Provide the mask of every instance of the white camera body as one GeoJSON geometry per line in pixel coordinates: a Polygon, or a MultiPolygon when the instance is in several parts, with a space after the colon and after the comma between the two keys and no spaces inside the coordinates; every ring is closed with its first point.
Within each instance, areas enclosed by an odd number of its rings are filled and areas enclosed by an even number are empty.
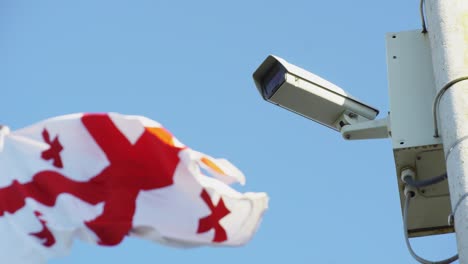
{"type": "Polygon", "coordinates": [[[343,126],[351,124],[375,119],[379,112],[377,109],[366,104],[349,95],[342,89],[336,85],[314,74],[292,64],[276,56],[270,55],[265,60],[254,73],[253,76],[256,86],[262,96],[265,100],[308,118],[335,130],[340,131],[343,126]]]}

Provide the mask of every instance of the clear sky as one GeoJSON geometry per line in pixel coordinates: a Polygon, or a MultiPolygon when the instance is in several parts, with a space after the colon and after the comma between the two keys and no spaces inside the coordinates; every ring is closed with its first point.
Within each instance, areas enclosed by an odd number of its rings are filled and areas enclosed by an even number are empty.
{"type": "MultiPolygon", "coordinates": [[[[248,245],[237,248],[199,248],[187,250],[175,249],[136,239],[127,239],[118,247],[104,248],[76,241],[69,256],[49,263],[341,263],[415,263],[405,247],[396,176],[390,140],[344,141],[340,134],[262,100],[252,80],[252,73],[268,54],[276,54],[337,84],[359,99],[380,109],[383,118],[389,109],[386,72],[385,33],[421,28],[418,0],[375,1],[245,0],[230,1],[122,0],[39,1],[3,0],[0,4],[0,122],[16,129],[53,116],[77,112],[114,112],[143,115],[160,122],[188,146],[216,157],[227,158],[241,169],[247,177],[246,187],[235,187],[240,191],[264,191],[270,195],[270,206],[257,233],[248,245]]],[[[413,239],[415,250],[428,259],[440,260],[456,253],[454,235],[413,239]]]]}

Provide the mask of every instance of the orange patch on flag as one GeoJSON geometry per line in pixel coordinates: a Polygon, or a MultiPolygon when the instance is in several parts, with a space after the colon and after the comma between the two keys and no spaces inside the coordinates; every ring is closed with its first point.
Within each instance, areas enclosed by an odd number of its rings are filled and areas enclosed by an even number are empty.
{"type": "Polygon", "coordinates": [[[175,146],[173,139],[173,137],[171,133],[165,129],[161,127],[146,127],[146,130],[157,137],[165,143],[171,146],[175,146]]]}
{"type": "Polygon", "coordinates": [[[202,157],[201,160],[203,163],[216,172],[222,175],[226,175],[224,171],[215,164],[214,162],[207,158],[206,157],[202,157]]]}

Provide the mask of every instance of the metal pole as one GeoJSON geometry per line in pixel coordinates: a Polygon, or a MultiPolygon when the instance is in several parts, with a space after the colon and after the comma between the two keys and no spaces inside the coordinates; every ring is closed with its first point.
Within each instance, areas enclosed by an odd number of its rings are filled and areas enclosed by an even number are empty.
{"type": "MultiPolygon", "coordinates": [[[[457,208],[454,214],[456,237],[460,263],[468,263],[468,200],[467,196],[468,188],[468,80],[464,80],[454,84],[441,98],[438,110],[440,135],[443,141],[447,168],[452,211],[457,208]]],[[[468,0],[426,0],[425,8],[428,36],[430,40],[434,73],[436,86],[438,90],[457,78],[468,76],[468,0]]]]}

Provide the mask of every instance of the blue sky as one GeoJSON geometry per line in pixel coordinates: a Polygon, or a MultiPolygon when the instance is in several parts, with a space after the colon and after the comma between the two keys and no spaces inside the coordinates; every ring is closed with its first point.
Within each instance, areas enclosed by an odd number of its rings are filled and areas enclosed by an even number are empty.
{"type": "MultiPolygon", "coordinates": [[[[250,243],[240,248],[200,248],[187,250],[175,249],[136,239],[127,239],[118,247],[107,248],[90,245],[76,241],[69,256],[49,263],[382,263],[415,263],[405,248],[395,169],[390,140],[343,141],[340,134],[262,100],[252,80],[252,73],[268,54],[276,54],[337,84],[359,99],[380,109],[383,118],[389,109],[386,72],[385,33],[421,28],[418,0],[374,1],[368,0],[346,1],[271,0],[207,1],[92,0],[72,1],[39,1],[7,0],[0,2],[0,83],[2,94],[0,122],[16,129],[52,116],[78,112],[114,112],[143,115],[159,121],[188,146],[216,157],[225,157],[238,166],[247,176],[247,186],[236,188],[241,191],[265,191],[271,196],[270,205],[258,232],[250,243]]],[[[453,235],[413,239],[415,250],[425,257],[436,260],[452,256],[457,249],[453,235]]]]}

